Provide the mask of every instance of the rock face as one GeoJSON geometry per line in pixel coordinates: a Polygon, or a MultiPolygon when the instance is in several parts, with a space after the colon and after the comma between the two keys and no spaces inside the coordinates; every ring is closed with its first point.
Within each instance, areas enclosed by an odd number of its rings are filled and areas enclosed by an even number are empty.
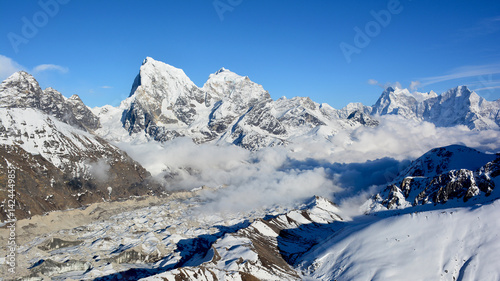
{"type": "Polygon", "coordinates": [[[373,207],[380,205],[390,209],[433,203],[444,203],[450,200],[461,200],[465,202],[473,198],[479,198],[483,196],[489,196],[495,187],[494,178],[500,175],[500,156],[491,154],[485,154],[470,148],[457,145],[433,149],[414,161],[410,166],[399,174],[393,182],[389,184],[385,190],[373,198],[373,207]]]}
{"type": "Polygon", "coordinates": [[[302,254],[306,253],[313,247],[322,242],[322,238],[332,235],[338,229],[336,223],[342,223],[343,219],[338,215],[339,209],[329,201],[320,197],[315,197],[310,203],[298,209],[274,217],[256,220],[235,232],[230,232],[221,237],[211,245],[207,244],[204,251],[197,250],[197,255],[192,255],[190,260],[186,260],[184,266],[162,273],[156,271],[148,278],[152,280],[287,280],[302,280],[301,275],[297,272],[295,267],[302,254]]]}
{"type": "MultiPolygon", "coordinates": [[[[340,130],[364,126],[376,126],[377,122],[371,120],[367,113],[367,107],[360,105],[349,107],[341,111],[332,108],[326,104],[320,105],[307,98],[300,98],[272,100],[268,92],[260,85],[253,82],[247,77],[241,76],[223,68],[211,75],[202,88],[198,88],[181,70],[148,57],[143,63],[132,87],[130,97],[123,102],[120,108],[123,110],[121,120],[124,127],[131,136],[142,136],[162,142],[181,136],[191,137],[196,143],[211,142],[231,143],[253,150],[264,147],[285,144],[297,137],[314,133],[323,126],[330,136],[340,130]],[[354,111],[359,111],[364,114],[348,120],[347,117],[354,111]]],[[[96,110],[100,116],[111,119],[105,115],[117,112],[110,110],[96,110]]]]}
{"type": "Polygon", "coordinates": [[[471,129],[477,130],[492,129],[499,129],[500,123],[500,100],[489,102],[464,86],[459,86],[439,95],[433,92],[425,93],[411,93],[406,89],[395,89],[391,87],[387,88],[382,94],[373,107],[372,115],[384,115],[389,114],[402,116],[407,119],[412,119],[434,123],[437,126],[446,127],[460,125],[464,125],[471,129]]]}
{"type": "MultiPolygon", "coordinates": [[[[8,169],[13,168],[16,172],[15,196],[17,205],[16,215],[18,219],[24,218],[54,210],[79,207],[90,203],[158,192],[159,186],[148,181],[149,173],[125,153],[101,138],[90,133],[99,126],[99,120],[82,102],[76,95],[67,99],[51,88],[42,91],[34,78],[23,72],[18,72],[0,84],[0,167],[0,182],[6,187],[8,169]]],[[[1,219],[5,219],[6,202],[2,202],[1,219]]],[[[2,198],[8,198],[7,189],[1,189],[2,198]]]]}
{"type": "Polygon", "coordinates": [[[93,114],[91,110],[86,106],[76,94],[66,99],[62,94],[52,88],[48,88],[44,90],[41,89],[37,81],[29,74],[23,71],[19,71],[8,78],[0,85],[0,108],[29,108],[36,109],[47,114],[55,117],[59,120],[63,122],[83,130],[92,131],[100,127],[99,118],[93,114]]]}

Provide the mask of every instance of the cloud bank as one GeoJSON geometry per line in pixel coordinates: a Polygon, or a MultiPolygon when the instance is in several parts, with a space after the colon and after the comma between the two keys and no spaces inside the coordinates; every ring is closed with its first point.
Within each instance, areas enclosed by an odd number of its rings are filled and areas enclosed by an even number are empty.
{"type": "Polygon", "coordinates": [[[439,128],[430,123],[402,120],[396,116],[382,116],[378,128],[359,128],[350,134],[340,133],[330,138],[304,142],[298,140],[286,147],[265,148],[254,153],[233,145],[219,146],[208,144],[196,145],[188,138],[178,138],[164,144],[152,143],[137,145],[122,143],[118,145],[151,172],[154,177],[162,182],[167,190],[189,190],[203,186],[207,186],[216,189],[202,192],[202,198],[208,202],[205,207],[213,211],[250,211],[263,208],[270,208],[277,205],[293,207],[316,195],[324,196],[355,212],[368,196],[391,180],[413,160],[433,148],[454,144],[461,144],[487,152],[500,152],[500,131],[471,131],[463,126],[448,128],[439,128]]]}

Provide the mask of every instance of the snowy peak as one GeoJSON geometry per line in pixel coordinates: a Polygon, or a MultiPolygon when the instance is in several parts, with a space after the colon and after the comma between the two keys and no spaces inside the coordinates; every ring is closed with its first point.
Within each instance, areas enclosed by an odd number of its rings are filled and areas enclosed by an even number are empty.
{"type": "Polygon", "coordinates": [[[32,108],[55,117],[61,121],[83,130],[90,131],[97,129],[100,125],[99,119],[84,104],[79,97],[75,95],[68,99],[55,89],[49,88],[42,90],[34,77],[24,71],[20,71],[7,78],[0,86],[0,107],[9,108],[32,108]]]}
{"type": "Polygon", "coordinates": [[[499,104],[496,102],[489,102],[464,86],[459,86],[439,95],[432,91],[425,93],[421,93],[417,92],[411,93],[406,89],[401,89],[388,87],[381,95],[373,107],[372,115],[398,115],[406,119],[431,122],[440,127],[447,127],[459,125],[464,125],[471,129],[477,130],[492,129],[499,129],[500,124],[499,109],[499,104]]]}
{"type": "Polygon", "coordinates": [[[454,88],[453,88],[442,94],[443,98],[454,97],[459,97],[464,96],[462,97],[467,97],[471,96],[474,92],[467,88],[469,87],[466,86],[458,86],[454,88]]]}
{"type": "Polygon", "coordinates": [[[25,89],[30,86],[33,88],[39,88],[39,84],[38,83],[34,77],[28,73],[24,71],[19,71],[6,78],[2,84],[4,83],[7,85],[14,85],[18,87],[21,87],[25,89]]]}
{"type": "Polygon", "coordinates": [[[403,89],[388,87],[381,95],[373,107],[372,114],[375,115],[384,115],[391,114],[400,115],[404,117],[409,119],[413,119],[416,117],[415,115],[417,100],[407,89],[403,89]]]}
{"type": "Polygon", "coordinates": [[[270,100],[271,98],[268,92],[260,85],[251,81],[248,76],[241,76],[223,67],[213,74],[210,75],[202,90],[206,92],[210,92],[221,98],[221,99],[232,100],[237,103],[248,103],[253,104],[258,101],[270,100]]]}
{"type": "Polygon", "coordinates": [[[426,93],[417,92],[413,92],[411,93],[414,98],[419,102],[422,102],[426,100],[431,98],[435,98],[438,97],[437,93],[433,92],[435,91],[431,91],[426,93]]]}
{"type": "MultiPolygon", "coordinates": [[[[143,62],[140,68],[139,79],[138,84],[144,88],[156,89],[159,85],[163,91],[156,93],[165,95],[169,94],[175,97],[181,93],[183,89],[195,86],[182,69],[176,68],[168,64],[155,60],[148,56],[143,62]]],[[[142,94],[142,91],[138,92],[142,94]]]]}
{"type": "Polygon", "coordinates": [[[224,68],[223,66],[221,69],[220,69],[216,72],[213,74],[217,75],[223,72],[229,71],[229,70],[224,68]]]}
{"type": "Polygon", "coordinates": [[[470,90],[467,86],[460,86],[450,89],[446,92],[438,96],[439,103],[442,104],[448,103],[451,104],[459,104],[463,106],[468,106],[472,105],[471,102],[477,101],[482,98],[474,92],[470,90]]]}
{"type": "Polygon", "coordinates": [[[0,107],[36,107],[38,102],[37,98],[43,94],[41,89],[38,83],[33,76],[23,71],[20,71],[13,74],[1,83],[0,88],[0,107]]]}
{"type": "Polygon", "coordinates": [[[124,104],[125,109],[121,120],[124,127],[130,134],[135,133],[143,132],[157,140],[167,140],[181,135],[166,130],[165,126],[170,126],[177,124],[182,127],[186,127],[193,123],[198,114],[198,110],[202,109],[211,103],[212,99],[210,95],[205,95],[187,76],[182,69],[179,69],[165,63],[147,57],[141,66],[140,71],[133,83],[131,94],[124,104]]]}
{"type": "Polygon", "coordinates": [[[453,170],[461,169],[476,170],[487,163],[496,159],[496,155],[483,153],[471,148],[460,145],[452,145],[444,147],[436,148],[429,151],[414,161],[402,174],[404,177],[413,176],[411,177],[423,176],[427,177],[434,176],[453,170]]]}
{"type": "Polygon", "coordinates": [[[380,209],[382,206],[389,209],[402,208],[433,203],[445,203],[451,200],[455,204],[463,204],[471,200],[476,203],[480,200],[486,200],[495,188],[495,179],[500,173],[500,160],[499,155],[487,154],[478,151],[461,145],[452,145],[433,149],[411,163],[409,167],[400,173],[383,191],[372,198],[370,203],[372,211],[380,209]]]}

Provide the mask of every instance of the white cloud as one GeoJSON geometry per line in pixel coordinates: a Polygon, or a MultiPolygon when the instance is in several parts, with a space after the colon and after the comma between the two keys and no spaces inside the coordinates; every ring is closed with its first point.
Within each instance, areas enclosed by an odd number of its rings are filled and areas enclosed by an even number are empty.
{"type": "Polygon", "coordinates": [[[376,85],[383,89],[385,89],[389,87],[397,88],[401,89],[403,88],[400,82],[387,82],[384,84],[378,82],[377,80],[373,79],[369,79],[368,78],[367,83],[371,85],[376,85]]]}
{"type": "Polygon", "coordinates": [[[42,64],[35,67],[31,70],[29,70],[15,61],[11,58],[1,55],[0,56],[0,80],[2,81],[4,80],[14,73],[18,71],[23,70],[30,72],[32,74],[36,74],[47,71],[56,71],[63,74],[68,72],[69,68],[58,65],[52,64],[42,64]]]}
{"type": "Polygon", "coordinates": [[[488,86],[490,87],[486,87],[475,89],[473,90],[477,92],[479,91],[490,90],[500,89],[500,86],[488,86]]]}
{"type": "Polygon", "coordinates": [[[385,89],[389,87],[397,88],[402,89],[404,88],[402,87],[401,83],[396,81],[397,82],[389,82],[385,83],[382,87],[385,89]]]}
{"type": "Polygon", "coordinates": [[[101,86],[101,88],[106,89],[110,89],[114,87],[110,86],[104,85],[105,86],[101,86]]]}
{"type": "Polygon", "coordinates": [[[110,167],[110,166],[106,161],[105,159],[99,159],[98,161],[86,163],[90,166],[89,170],[93,177],[100,181],[104,182],[104,181],[108,180],[109,175],[108,174],[110,167]]]}
{"type": "Polygon", "coordinates": [[[6,57],[7,56],[0,55],[0,80],[2,81],[4,80],[14,73],[21,70],[25,69],[25,68],[10,58],[6,57]]]}
{"type": "Polygon", "coordinates": [[[57,71],[64,74],[65,73],[66,73],[70,70],[66,67],[60,66],[61,65],[49,64],[42,64],[35,67],[34,66],[33,72],[37,73],[47,71],[57,71]]]}
{"type": "Polygon", "coordinates": [[[403,120],[396,116],[385,116],[380,119],[380,125],[375,128],[362,127],[349,134],[339,133],[329,139],[305,140],[297,139],[287,147],[275,147],[253,152],[231,145],[194,144],[190,139],[179,138],[162,145],[154,142],[141,145],[117,144],[133,158],[140,162],[155,177],[161,180],[168,190],[188,190],[205,185],[213,188],[224,187],[213,191],[208,190],[202,193],[202,197],[208,202],[205,208],[217,211],[249,211],[278,205],[292,207],[316,195],[325,196],[339,203],[353,204],[359,202],[379,186],[392,179],[409,164],[409,160],[417,158],[432,148],[454,144],[462,144],[485,151],[500,152],[500,131],[471,131],[463,126],[448,128],[435,127],[432,123],[403,120]]]}
{"type": "Polygon", "coordinates": [[[409,87],[412,92],[417,90],[418,88],[419,86],[420,88],[421,82],[419,81],[411,81],[410,85],[409,87]]]}

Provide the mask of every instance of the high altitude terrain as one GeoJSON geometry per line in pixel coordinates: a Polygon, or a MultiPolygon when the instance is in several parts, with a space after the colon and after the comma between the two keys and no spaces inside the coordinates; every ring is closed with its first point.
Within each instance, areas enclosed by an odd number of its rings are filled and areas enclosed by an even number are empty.
{"type": "MultiPolygon", "coordinates": [[[[16,168],[17,218],[31,218],[19,222],[19,275],[34,278],[124,280],[147,278],[154,280],[398,280],[406,279],[425,280],[496,280],[500,277],[499,264],[494,257],[500,248],[496,235],[500,228],[495,216],[498,211],[499,158],[500,100],[488,101],[462,85],[441,94],[411,92],[406,89],[387,88],[372,107],[353,102],[340,110],[304,97],[272,99],[262,86],[224,68],[210,75],[203,87],[196,86],[182,70],[148,57],[142,64],[129,96],[118,107],[106,106],[90,109],[75,94],[68,99],[52,88],[41,89],[34,77],[25,72],[15,73],[0,84],[0,182],[5,186],[8,168],[16,168]],[[64,212],[47,212],[72,209],[64,212]]],[[[0,189],[1,198],[7,198],[8,190],[0,189]]],[[[1,211],[4,221],[6,204],[1,211]]]]}

